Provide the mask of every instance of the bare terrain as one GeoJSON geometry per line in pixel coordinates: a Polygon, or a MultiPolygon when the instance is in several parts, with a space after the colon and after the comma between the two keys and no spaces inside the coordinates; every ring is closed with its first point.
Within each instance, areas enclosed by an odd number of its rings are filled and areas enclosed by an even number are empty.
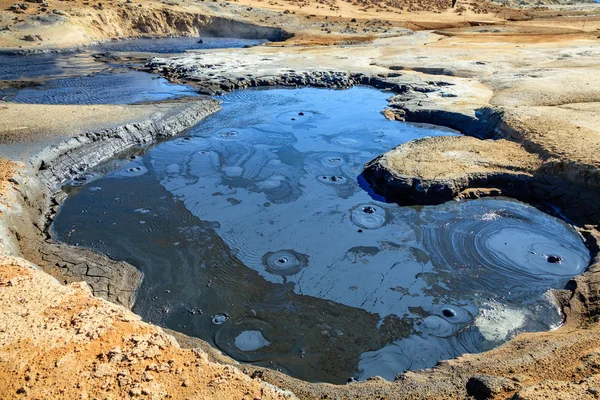
{"type": "Polygon", "coordinates": [[[47,239],[45,226],[60,202],[52,195],[57,184],[71,175],[65,165],[80,162],[88,166],[101,161],[98,149],[131,149],[141,136],[145,141],[176,133],[219,108],[213,103],[124,106],[41,106],[0,102],[0,148],[3,156],[0,173],[0,398],[216,398],[221,399],[324,398],[449,399],[473,398],[520,399],[594,399],[600,397],[600,306],[597,244],[600,219],[600,8],[594,4],[566,5],[554,0],[515,9],[513,3],[459,1],[453,10],[450,1],[286,1],[282,0],[97,2],[49,0],[13,8],[14,1],[0,0],[0,46],[7,51],[45,51],[69,48],[107,39],[146,36],[228,34],[252,37],[269,36],[273,43],[245,49],[195,51],[150,59],[143,68],[177,82],[188,82],[205,94],[223,93],[237,88],[268,85],[346,87],[360,83],[390,90],[389,109],[382,110],[389,119],[436,123],[458,129],[466,136],[425,139],[401,145],[370,162],[365,170],[376,190],[408,203],[431,204],[456,199],[505,194],[535,203],[548,199],[578,228],[594,257],[589,269],[555,294],[565,316],[565,324],[555,331],[523,334],[498,349],[442,362],[433,369],[402,374],[392,383],[377,378],[341,386],[302,382],[275,371],[238,364],[200,341],[175,333],[176,340],[160,328],[145,323],[129,311],[139,276],[125,265],[96,254],[86,255],[47,239]],[[100,290],[96,278],[76,271],[91,260],[96,268],[109,270],[100,290]],[[59,253],[82,259],[65,267],[59,253]],[[107,288],[118,281],[129,287],[118,293],[107,288]],[[121,139],[123,128],[134,136],[121,139]],[[40,156],[38,150],[54,145],[40,156]]]}

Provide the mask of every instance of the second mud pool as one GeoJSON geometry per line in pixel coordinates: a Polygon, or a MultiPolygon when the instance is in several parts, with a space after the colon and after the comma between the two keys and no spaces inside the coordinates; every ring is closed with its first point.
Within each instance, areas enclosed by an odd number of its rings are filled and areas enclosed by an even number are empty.
{"type": "Polygon", "coordinates": [[[549,293],[586,269],[590,254],[571,226],[528,205],[507,198],[457,202],[433,207],[401,207],[372,195],[360,177],[365,162],[403,142],[427,136],[457,134],[441,128],[388,121],[381,115],[388,95],[374,89],[358,87],[349,90],[301,89],[245,90],[224,96],[223,110],[193,128],[187,136],[158,144],[142,153],[115,160],[87,174],[85,178],[64,188],[70,193],[52,225],[54,237],[67,243],[94,248],[115,258],[128,261],[143,271],[144,278],[134,310],[149,321],[205,340],[237,360],[278,369],[301,379],[339,383],[378,375],[390,380],[405,370],[425,368],[467,352],[480,352],[501,344],[519,332],[549,330],[561,324],[561,316],[549,293]]]}

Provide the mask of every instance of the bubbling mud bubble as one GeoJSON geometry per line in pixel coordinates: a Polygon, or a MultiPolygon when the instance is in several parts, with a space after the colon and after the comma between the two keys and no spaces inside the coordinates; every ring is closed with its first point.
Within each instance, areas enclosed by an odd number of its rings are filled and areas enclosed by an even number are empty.
{"type": "Polygon", "coordinates": [[[273,274],[283,276],[289,276],[297,273],[308,265],[308,256],[297,252],[293,250],[282,250],[280,251],[268,253],[263,256],[263,263],[267,271],[273,274]]]}
{"type": "Polygon", "coordinates": [[[276,118],[277,122],[285,125],[300,124],[304,124],[308,122],[313,122],[321,116],[317,113],[310,111],[304,111],[300,112],[291,110],[279,114],[276,118]]]}
{"type": "Polygon", "coordinates": [[[455,324],[466,324],[472,322],[478,312],[477,308],[474,306],[465,306],[465,308],[460,307],[452,305],[440,305],[434,307],[433,312],[434,313],[445,319],[449,322],[455,324]]]}
{"type": "Polygon", "coordinates": [[[421,332],[435,336],[442,337],[446,337],[450,336],[456,332],[459,327],[451,323],[442,317],[435,315],[424,318],[420,325],[417,327],[421,332]]]}
{"type": "Polygon", "coordinates": [[[386,221],[386,213],[384,209],[378,206],[371,204],[364,204],[358,206],[352,210],[351,215],[351,219],[354,223],[362,228],[369,229],[376,229],[384,225],[386,221]]]}
{"type": "Polygon", "coordinates": [[[433,315],[424,318],[418,327],[418,330],[424,333],[439,337],[448,337],[467,326],[473,321],[478,312],[477,308],[473,306],[468,306],[469,310],[460,307],[449,305],[434,306],[432,311],[433,315]]]}
{"type": "Polygon", "coordinates": [[[454,311],[450,309],[444,309],[442,312],[442,314],[446,317],[451,318],[449,317],[454,317],[456,315],[454,311]]]}
{"type": "Polygon", "coordinates": [[[231,317],[227,314],[223,313],[218,313],[220,314],[215,314],[215,315],[211,317],[211,320],[212,324],[217,325],[221,325],[228,321],[230,318],[231,317]]]}
{"type": "Polygon", "coordinates": [[[112,177],[125,178],[135,177],[144,175],[148,173],[148,169],[142,164],[142,158],[138,158],[133,161],[126,164],[121,169],[117,171],[111,175],[112,177]]]}
{"type": "Polygon", "coordinates": [[[146,174],[148,171],[146,167],[142,166],[132,166],[134,167],[130,167],[125,170],[125,175],[133,177],[134,176],[140,176],[146,174]]]}
{"type": "Polygon", "coordinates": [[[327,155],[322,157],[321,156],[321,161],[322,165],[329,168],[334,167],[340,167],[344,165],[345,163],[344,158],[340,155],[327,155]]]}
{"type": "Polygon", "coordinates": [[[587,267],[589,260],[589,252],[581,246],[581,240],[570,226],[535,209],[518,202],[496,199],[474,202],[463,202],[445,205],[435,208],[426,208],[422,214],[424,221],[421,225],[424,237],[423,243],[436,265],[446,265],[450,267],[449,273],[454,275],[449,284],[453,290],[463,290],[470,286],[494,292],[498,281],[506,280],[514,285],[519,282],[519,291],[531,290],[537,286],[541,279],[558,282],[581,273],[587,267]],[[525,282],[532,285],[527,290],[525,282]],[[489,212],[490,206],[496,209],[489,212]]]}
{"type": "Polygon", "coordinates": [[[273,327],[270,323],[255,317],[249,317],[239,321],[234,321],[230,324],[218,327],[213,339],[216,346],[226,354],[238,360],[246,362],[257,362],[269,358],[271,352],[276,351],[278,346],[282,346],[287,349],[292,348],[294,343],[292,339],[280,336],[273,332],[273,327]]]}
{"type": "Polygon", "coordinates": [[[249,330],[241,333],[235,338],[234,343],[237,348],[242,351],[247,352],[251,352],[256,351],[271,344],[266,340],[260,331],[256,330],[249,330]]]}
{"type": "Polygon", "coordinates": [[[548,255],[547,254],[546,259],[548,263],[556,264],[560,264],[563,260],[564,259],[560,256],[548,255]]]}
{"type": "Polygon", "coordinates": [[[219,137],[225,139],[231,139],[236,137],[237,135],[238,137],[238,131],[234,130],[226,130],[221,132],[220,132],[216,135],[219,137]]]}
{"type": "Polygon", "coordinates": [[[321,176],[317,179],[321,182],[331,184],[343,184],[347,182],[348,181],[344,176],[336,175],[323,175],[325,176],[321,176]]]}

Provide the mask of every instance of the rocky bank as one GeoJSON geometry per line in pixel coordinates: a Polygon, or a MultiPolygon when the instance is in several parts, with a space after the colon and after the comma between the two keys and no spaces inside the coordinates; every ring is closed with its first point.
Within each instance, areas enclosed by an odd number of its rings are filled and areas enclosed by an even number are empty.
{"type": "MultiPolygon", "coordinates": [[[[65,245],[52,241],[48,228],[51,221],[65,195],[59,189],[61,183],[74,178],[85,181],[84,171],[128,150],[145,146],[153,142],[179,134],[200,120],[220,109],[219,102],[212,99],[189,98],[171,102],[167,101],[147,106],[131,106],[142,118],[137,121],[100,130],[84,132],[69,139],[61,141],[59,136],[56,144],[47,147],[30,158],[27,167],[19,167],[9,181],[13,189],[11,199],[3,213],[8,230],[4,232],[3,242],[11,255],[24,256],[64,283],[86,281],[93,294],[129,308],[133,305],[137,288],[142,278],[141,273],[128,263],[113,260],[89,250],[65,245]],[[146,114],[146,108],[153,108],[152,114],[146,114]]],[[[72,106],[76,109],[88,107],[72,106]]]]}

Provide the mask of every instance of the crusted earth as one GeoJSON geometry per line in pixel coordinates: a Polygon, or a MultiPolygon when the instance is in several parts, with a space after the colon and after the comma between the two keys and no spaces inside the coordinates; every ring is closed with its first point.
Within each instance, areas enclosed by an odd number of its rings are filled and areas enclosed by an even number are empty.
{"type": "Polygon", "coordinates": [[[64,286],[22,259],[3,256],[0,274],[0,298],[3,304],[0,328],[2,335],[0,340],[2,363],[0,369],[0,378],[3,382],[0,394],[3,398],[82,398],[103,396],[101,398],[143,398],[160,399],[171,396],[197,398],[246,398],[283,399],[294,397],[251,378],[232,367],[211,363],[202,351],[182,351],[172,337],[167,335],[158,328],[141,322],[140,318],[124,308],[93,296],[86,283],[76,283],[64,286]]]}
{"type": "MultiPolygon", "coordinates": [[[[0,42],[6,48],[31,50],[78,45],[109,38],[144,35],[201,34],[213,26],[215,31],[280,40],[295,34],[288,42],[246,49],[205,51],[149,60],[144,68],[173,80],[193,84],[203,93],[212,94],[250,86],[305,85],[340,88],[363,83],[391,91],[389,109],[382,112],[389,119],[437,123],[461,130],[466,137],[431,138],[405,144],[370,162],[364,173],[376,190],[405,203],[437,203],[453,199],[504,194],[521,198],[559,212],[575,224],[595,256],[598,250],[598,121],[600,99],[598,71],[600,17],[594,6],[519,10],[475,7],[460,1],[465,10],[403,12],[343,3],[329,5],[242,1],[238,3],[172,4],[153,2],[119,4],[52,4],[13,9],[8,2],[0,20],[0,42]]],[[[586,273],[573,279],[566,288],[555,293],[565,315],[565,324],[555,331],[523,334],[496,350],[442,362],[431,370],[402,373],[394,383],[376,379],[340,386],[302,382],[275,371],[235,363],[198,340],[174,333],[178,341],[157,327],[146,324],[125,308],[132,305],[140,275],[134,267],[85,250],[54,243],[47,235],[47,223],[61,201],[52,194],[57,185],[120,152],[178,132],[219,108],[215,101],[201,100],[154,113],[123,106],[120,120],[107,110],[107,122],[84,123],[89,106],[65,106],[85,111],[68,123],[45,131],[43,125],[15,131],[23,119],[20,113],[35,112],[34,106],[24,104],[7,125],[4,112],[0,125],[3,150],[16,143],[52,145],[42,153],[23,151],[0,163],[0,378],[1,398],[296,398],[375,398],[404,399],[441,398],[594,399],[600,394],[599,264],[596,255],[586,273]]],[[[0,110],[13,111],[17,105],[5,104],[0,110]]]]}

